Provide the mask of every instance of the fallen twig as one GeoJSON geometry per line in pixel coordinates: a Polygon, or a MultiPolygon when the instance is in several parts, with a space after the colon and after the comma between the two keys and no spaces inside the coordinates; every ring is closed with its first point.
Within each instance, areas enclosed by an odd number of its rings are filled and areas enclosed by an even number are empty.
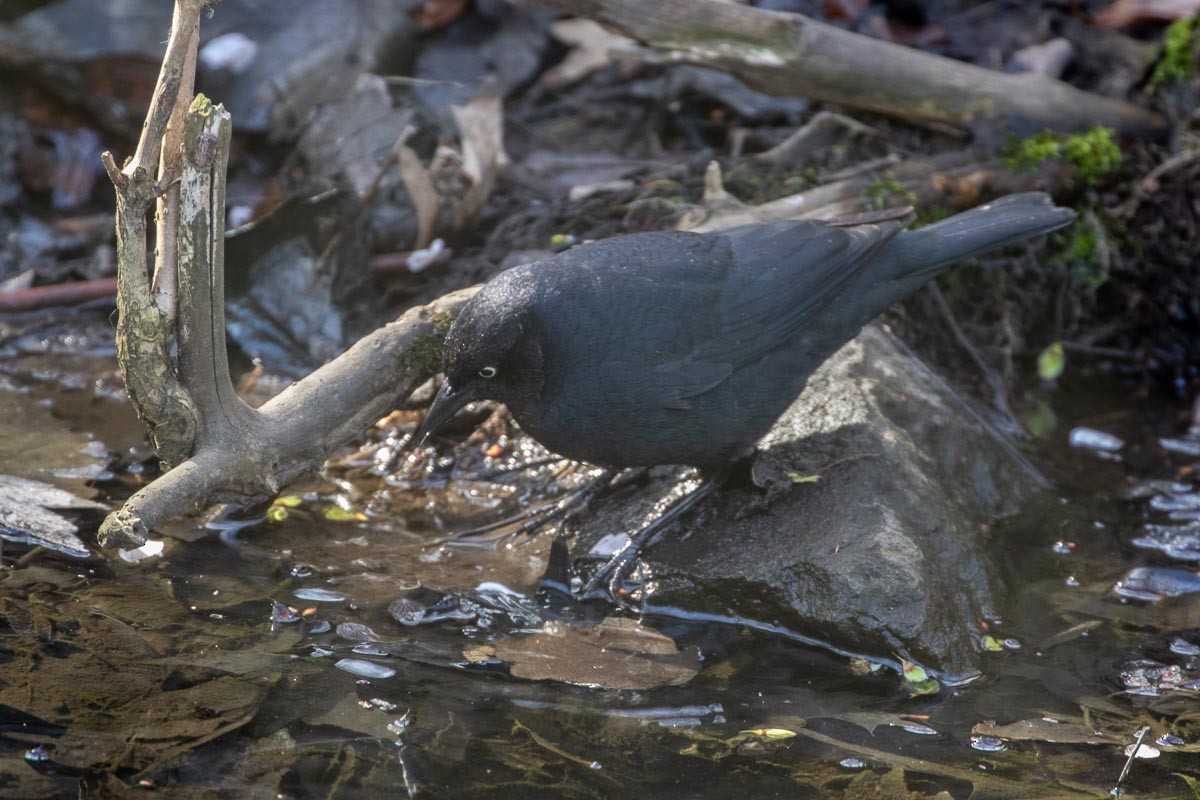
{"type": "Polygon", "coordinates": [[[91,300],[116,297],[117,291],[117,278],[103,278],[94,280],[62,283],[58,284],[34,287],[17,291],[0,293],[0,312],[24,311],[79,303],[91,300]]]}

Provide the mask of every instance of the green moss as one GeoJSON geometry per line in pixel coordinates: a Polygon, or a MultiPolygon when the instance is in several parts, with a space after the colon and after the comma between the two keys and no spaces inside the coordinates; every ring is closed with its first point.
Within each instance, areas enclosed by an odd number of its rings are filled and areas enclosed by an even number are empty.
{"type": "MultiPolygon", "coordinates": [[[[1104,284],[1110,276],[1101,258],[1099,233],[1093,225],[1084,223],[1082,221],[1053,236],[1051,240],[1060,253],[1051,260],[1051,263],[1066,266],[1074,272],[1079,285],[1086,289],[1094,289],[1104,284]]],[[[1109,247],[1118,247],[1118,235],[1106,225],[1104,231],[1109,247]]],[[[1084,208],[1080,208],[1081,219],[1086,212],[1084,208]]]]}
{"type": "Polygon", "coordinates": [[[1060,157],[1062,150],[1061,136],[1051,131],[1043,131],[1024,140],[1012,140],[1007,143],[1002,154],[1003,163],[1009,170],[1016,171],[1034,168],[1049,160],[1060,157]]]}
{"type": "Polygon", "coordinates": [[[1174,79],[1190,79],[1197,74],[1197,62],[1200,58],[1200,12],[1191,16],[1180,19],[1168,26],[1164,33],[1162,54],[1149,80],[1152,85],[1160,85],[1174,79]]]}
{"type": "Polygon", "coordinates": [[[914,193],[907,190],[903,183],[897,179],[893,173],[889,171],[874,180],[864,192],[871,208],[878,210],[900,206],[910,206],[915,205],[917,199],[914,193]]]}
{"type": "Polygon", "coordinates": [[[1088,184],[1094,184],[1102,177],[1116,170],[1121,164],[1123,155],[1115,140],[1113,130],[1100,126],[1095,126],[1086,132],[1069,136],[1063,141],[1063,154],[1066,159],[1076,166],[1083,181],[1088,184]]]}
{"type": "Polygon", "coordinates": [[[431,375],[442,370],[444,334],[415,339],[410,345],[402,360],[401,366],[402,370],[431,375]]]}
{"type": "Polygon", "coordinates": [[[1122,161],[1122,154],[1111,129],[1100,126],[1095,126],[1086,132],[1070,135],[1044,131],[1024,140],[1009,142],[1001,156],[1006,168],[1016,171],[1034,168],[1050,160],[1063,160],[1075,166],[1082,182],[1087,185],[1094,185],[1102,178],[1116,169],[1122,161]]]}
{"type": "Polygon", "coordinates": [[[918,208],[916,218],[910,227],[914,229],[926,226],[940,221],[950,216],[949,210],[943,206],[937,205],[918,208]]]}
{"type": "Polygon", "coordinates": [[[440,334],[444,337],[449,331],[454,321],[454,317],[446,313],[440,313],[434,315],[431,319],[432,323],[436,326],[440,334]]]}

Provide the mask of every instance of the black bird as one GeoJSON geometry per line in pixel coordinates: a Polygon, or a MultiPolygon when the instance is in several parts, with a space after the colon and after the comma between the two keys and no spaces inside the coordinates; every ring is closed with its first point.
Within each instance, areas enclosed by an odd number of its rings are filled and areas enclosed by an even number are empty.
{"type": "Polygon", "coordinates": [[[631,547],[601,572],[626,563],[643,541],[716,485],[731,463],[746,456],[803,389],[812,372],[872,319],[954,263],[1070,224],[1075,212],[1057,207],[1042,192],[1011,195],[917,230],[903,230],[915,217],[908,208],[864,222],[801,220],[752,224],[714,233],[658,232],[625,235],[580,245],[547,259],[505,271],[491,280],[467,303],[449,331],[445,349],[445,380],[415,438],[418,444],[471,400],[489,399],[504,402],[523,429],[549,449],[569,458],[609,468],[670,464],[697,466],[710,480],[633,538],[631,547]]]}

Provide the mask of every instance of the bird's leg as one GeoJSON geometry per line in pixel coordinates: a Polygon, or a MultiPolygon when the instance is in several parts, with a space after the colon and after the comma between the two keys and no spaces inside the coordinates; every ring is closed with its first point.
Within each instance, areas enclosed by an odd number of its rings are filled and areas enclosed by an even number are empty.
{"type": "Polygon", "coordinates": [[[535,510],[522,512],[507,518],[482,526],[457,533],[438,543],[457,542],[478,538],[483,535],[519,523],[523,523],[512,535],[530,535],[546,525],[556,520],[569,518],[578,509],[587,507],[595,496],[614,481],[620,470],[609,469],[582,485],[570,490],[558,500],[535,510]]]}
{"type": "Polygon", "coordinates": [[[654,538],[705,498],[717,491],[724,483],[730,473],[729,468],[701,472],[701,481],[698,486],[675,501],[636,533],[594,573],[582,591],[580,596],[587,597],[602,584],[606,585],[610,595],[616,598],[616,590],[633,561],[654,538]]]}

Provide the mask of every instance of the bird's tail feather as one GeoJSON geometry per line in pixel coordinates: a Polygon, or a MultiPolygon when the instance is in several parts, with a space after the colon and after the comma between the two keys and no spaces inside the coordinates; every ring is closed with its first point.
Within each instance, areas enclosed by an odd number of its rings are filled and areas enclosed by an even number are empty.
{"type": "Polygon", "coordinates": [[[922,228],[900,234],[881,253],[877,261],[887,263],[892,269],[893,278],[910,278],[929,277],[958,261],[974,257],[1015,242],[1053,231],[1072,222],[1076,216],[1075,211],[1054,206],[1052,201],[1044,192],[1030,192],[1007,196],[922,228]]]}

